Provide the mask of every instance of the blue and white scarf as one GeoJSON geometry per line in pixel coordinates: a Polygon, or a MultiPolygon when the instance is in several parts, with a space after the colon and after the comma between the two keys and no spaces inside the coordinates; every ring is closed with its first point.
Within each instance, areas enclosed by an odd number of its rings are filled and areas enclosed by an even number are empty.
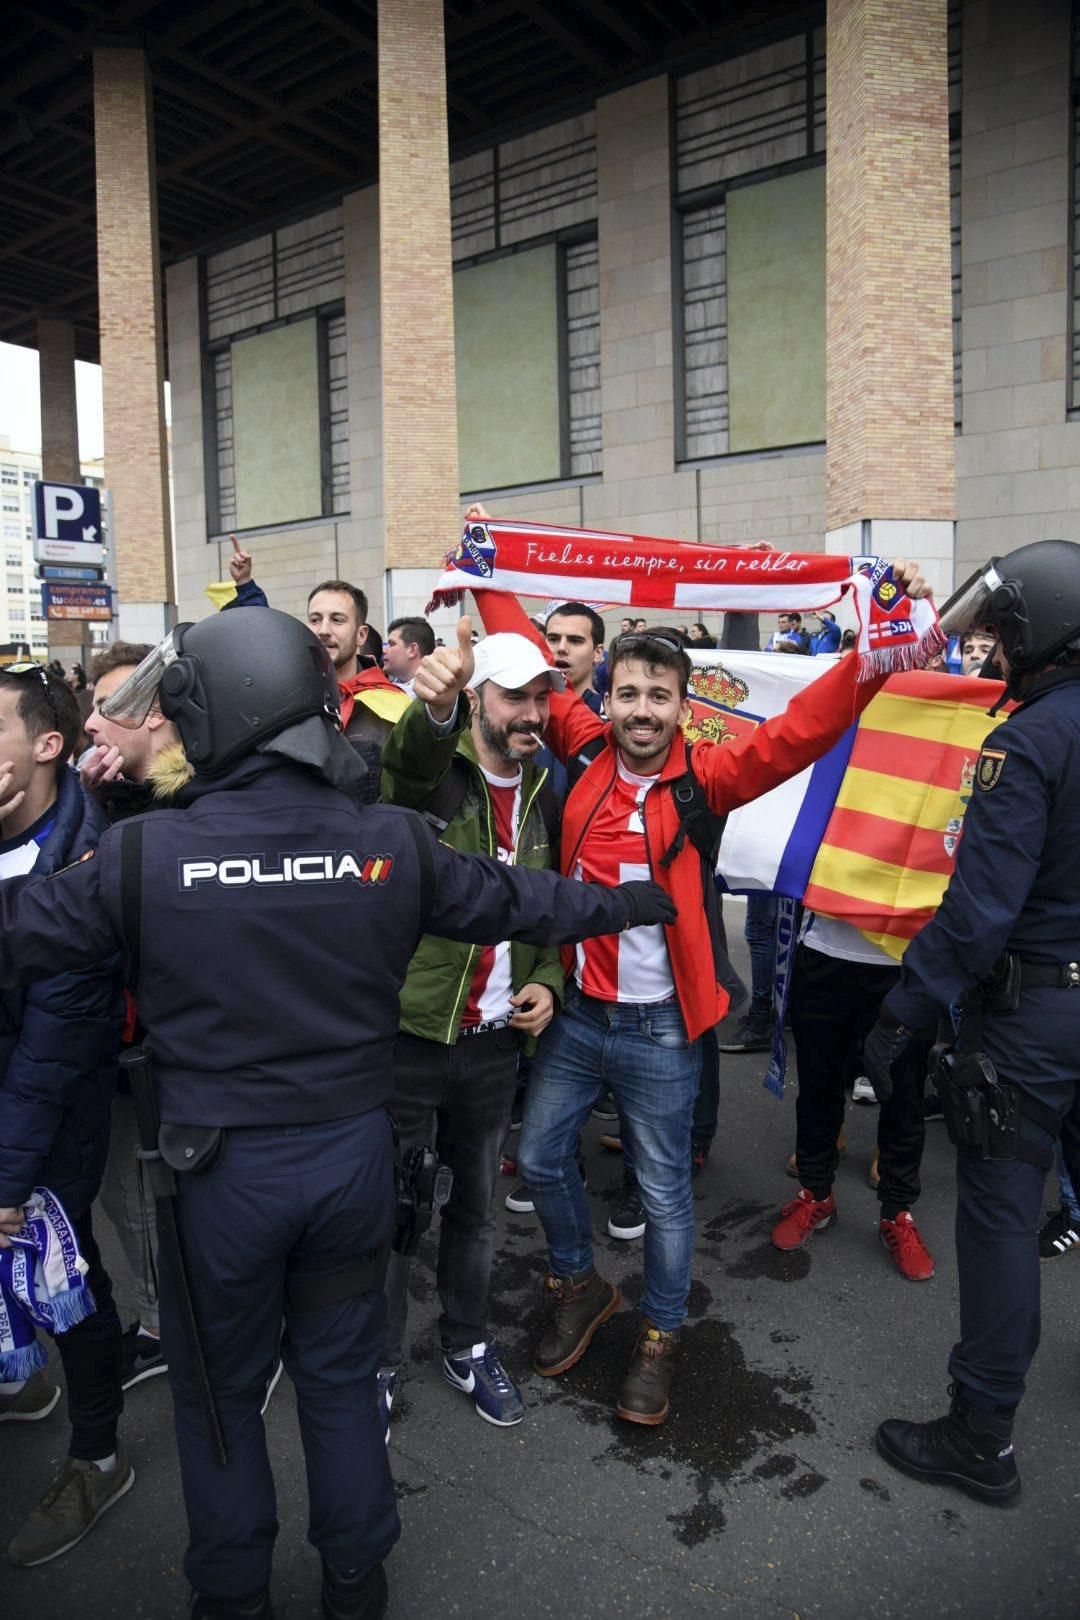
{"type": "Polygon", "coordinates": [[[11,1246],[0,1250],[0,1382],[18,1382],[46,1364],[46,1353],[36,1336],[36,1328],[43,1328],[54,1337],[69,1330],[96,1311],[94,1298],[84,1279],[89,1267],[80,1253],[71,1221],[59,1200],[47,1188],[37,1187],[23,1206],[25,1219],[19,1232],[11,1236],[11,1246]]]}

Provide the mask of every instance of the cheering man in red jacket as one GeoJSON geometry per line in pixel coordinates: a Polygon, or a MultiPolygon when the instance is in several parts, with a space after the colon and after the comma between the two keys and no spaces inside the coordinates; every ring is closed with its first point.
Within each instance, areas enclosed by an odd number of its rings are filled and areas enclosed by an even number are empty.
{"type": "MultiPolygon", "coordinates": [[[[650,876],[670,893],[680,907],[676,924],[591,940],[566,955],[569,978],[563,1014],[542,1037],[529,1085],[518,1162],[547,1235],[549,1320],[533,1358],[537,1373],[554,1377],[578,1362],[598,1327],[621,1305],[620,1294],[594,1270],[590,1213],[576,1158],[578,1133],[603,1087],[611,1086],[629,1142],[645,1211],[643,1322],[616,1410],[625,1420],[654,1426],[666,1420],[671,1377],[689,1291],[694,1240],[690,1133],[700,1069],[700,1036],[726,1014],[727,995],[708,966],[713,957],[700,854],[685,837],[671,787],[691,769],[713,814],[724,815],[798,773],[829,750],[884,683],[883,676],[856,685],[857,658],[847,658],[792,700],[786,711],[740,739],[720,745],[702,741],[685,746],[679,730],[689,713],[687,694],[691,665],[677,635],[662,629],[621,635],[609,650],[608,727],[576,696],[552,693],[546,740],[558,758],[572,761],[603,738],[603,745],[567,797],[562,826],[561,867],[564,875],[608,885],[650,876]]],[[[542,640],[512,596],[481,591],[474,593],[487,631],[512,630],[542,640]]],[[[448,671],[433,660],[418,671],[415,692],[442,714],[454,705],[459,688],[448,671]]],[[[894,576],[911,598],[932,594],[916,565],[897,561],[894,576]]],[[[465,517],[485,522],[484,509],[473,507],[465,517]]]]}

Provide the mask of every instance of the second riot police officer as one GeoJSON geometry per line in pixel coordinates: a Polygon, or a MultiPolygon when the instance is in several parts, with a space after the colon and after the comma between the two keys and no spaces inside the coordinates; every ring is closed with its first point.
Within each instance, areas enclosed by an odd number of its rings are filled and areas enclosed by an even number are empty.
{"type": "Polygon", "coordinates": [[[309,1538],[323,1559],[322,1613],[330,1620],[381,1616],[388,1597],[382,1563],[400,1532],[374,1386],[383,1329],[383,1278],[395,1213],[391,1051],[408,960],[424,932],[475,943],[506,939],[549,945],[674,919],[674,905],[651,883],[606,889],[447,850],[412,812],[360,804],[348,791],[364,768],[337,733],[338,688],[328,656],[304,624],[267,609],[244,609],[177,629],[107,703],[111,719],[139,724],[155,701],[178,728],[193,774],[174,807],[108,830],[94,857],[51,878],[0,882],[0,984],[7,986],[102,960],[122,948],[153,1067],[160,1131],[144,1132],[145,1154],[163,1214],[161,1306],[190,1539],[184,1566],[195,1592],[194,1615],[268,1617],[276,1499],[259,1407],[279,1348],[296,1390],[309,1493],[309,1538]]]}
{"type": "Polygon", "coordinates": [[[953,1398],[949,1414],[928,1424],[889,1420],[878,1429],[878,1448],[887,1461],[916,1478],[953,1484],[984,1501],[1008,1506],[1019,1497],[1020,1482],[1012,1447],[1013,1418],[1039,1338],[1039,1264],[1037,1232],[1045,1177],[1058,1135],[1075,1182],[1080,1165],[1080,779],[1080,544],[1047,539],[993,560],[942,611],[943,629],[990,623],[996,632],[998,661],[1017,707],[988,738],[975,768],[975,785],[953,876],[936,916],[907,949],[899,984],[888,996],[865,1048],[869,1075],[880,1098],[891,1090],[890,1066],[914,1032],[929,1031],[944,1014],[950,1038],[936,1050],[936,1087],[958,1156],[957,1252],[960,1296],[960,1336],[949,1361],[953,1398]]]}

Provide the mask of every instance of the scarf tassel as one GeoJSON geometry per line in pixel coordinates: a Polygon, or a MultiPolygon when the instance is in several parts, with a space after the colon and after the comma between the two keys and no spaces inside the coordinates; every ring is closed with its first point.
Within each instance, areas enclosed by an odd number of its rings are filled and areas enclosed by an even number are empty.
{"type": "Polygon", "coordinates": [[[47,1355],[41,1343],[35,1338],[28,1344],[6,1351],[0,1351],[0,1383],[13,1383],[27,1380],[37,1371],[45,1367],[47,1363],[47,1355]]]}
{"type": "Polygon", "coordinates": [[[921,634],[917,642],[880,647],[872,650],[860,651],[858,678],[860,682],[884,675],[904,673],[925,668],[929,660],[944,652],[948,645],[948,639],[941,630],[937,620],[921,634]]]}

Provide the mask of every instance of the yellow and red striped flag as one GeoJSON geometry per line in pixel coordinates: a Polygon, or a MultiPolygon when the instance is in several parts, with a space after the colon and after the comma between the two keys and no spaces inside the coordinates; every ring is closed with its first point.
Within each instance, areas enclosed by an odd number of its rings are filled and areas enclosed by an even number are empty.
{"type": "Polygon", "coordinates": [[[861,716],[845,775],[805,892],[805,906],[824,915],[849,922],[896,959],[935,912],[950,878],[974,778],[974,771],[985,738],[1005,716],[986,712],[1001,693],[1000,682],[920,672],[893,676],[861,716]]]}

